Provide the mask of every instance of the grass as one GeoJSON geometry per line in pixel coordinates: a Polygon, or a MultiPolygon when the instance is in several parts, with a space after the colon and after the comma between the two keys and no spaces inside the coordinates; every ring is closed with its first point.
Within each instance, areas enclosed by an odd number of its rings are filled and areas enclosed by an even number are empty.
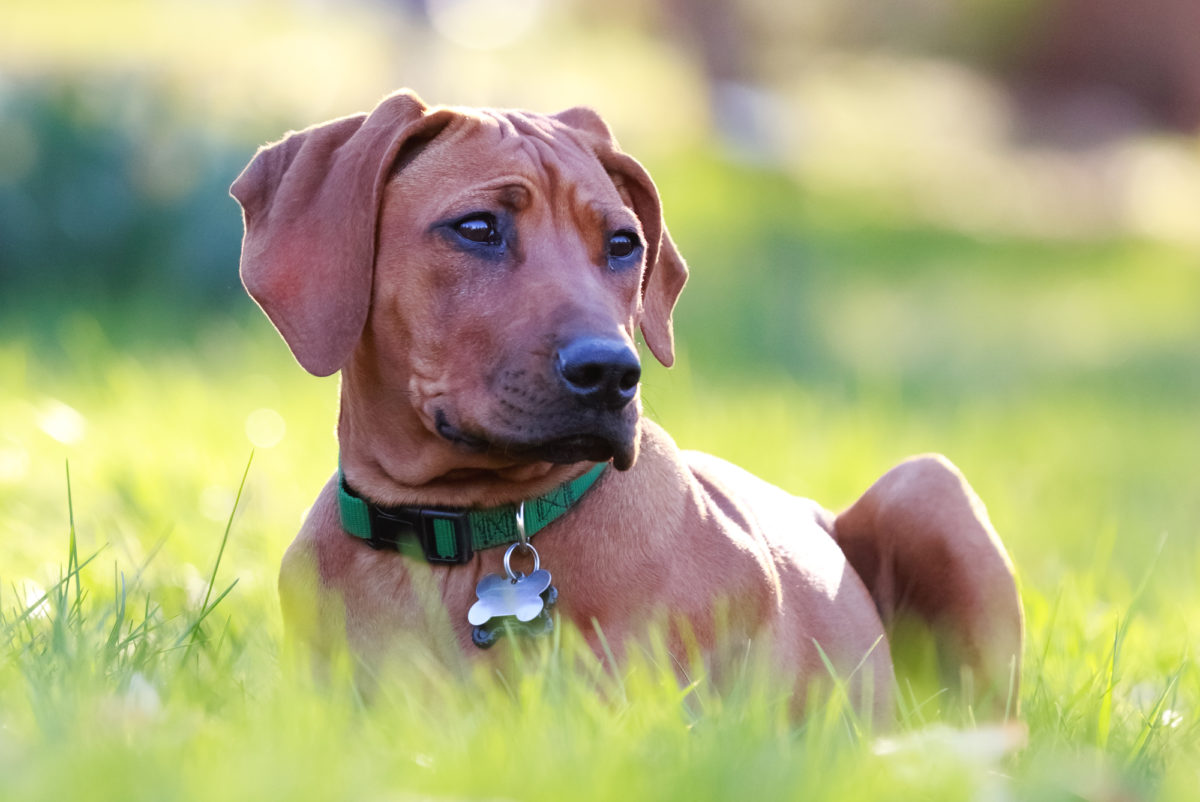
{"type": "Polygon", "coordinates": [[[994,242],[864,218],[800,195],[784,181],[692,160],[654,167],[694,277],[679,312],[680,367],[647,371],[645,406],[685,446],[710,450],[831,507],[843,506],[889,466],[910,453],[940,450],[959,463],[980,491],[1018,566],[1029,631],[1021,696],[1024,746],[1009,731],[969,731],[935,688],[902,678],[900,727],[886,738],[855,734],[854,718],[834,697],[800,725],[787,720],[782,699],[752,673],[724,697],[703,684],[681,689],[667,661],[652,651],[612,676],[569,634],[533,647],[503,670],[455,680],[421,661],[397,669],[378,700],[365,705],[343,678],[315,687],[282,640],[273,583],[280,556],[334,462],[335,381],[306,377],[248,302],[181,332],[159,323],[147,332],[105,313],[30,314],[47,322],[0,338],[0,752],[0,798],[7,799],[777,799],[1191,799],[1200,780],[1196,644],[1200,444],[1200,276],[1194,254],[1151,243],[994,242]]]}

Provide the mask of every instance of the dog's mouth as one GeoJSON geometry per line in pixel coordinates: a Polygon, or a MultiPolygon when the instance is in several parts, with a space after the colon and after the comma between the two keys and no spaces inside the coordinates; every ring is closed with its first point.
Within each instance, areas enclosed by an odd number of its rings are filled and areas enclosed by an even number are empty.
{"type": "Polygon", "coordinates": [[[631,467],[636,457],[636,419],[630,424],[624,423],[598,427],[599,431],[579,432],[537,439],[520,440],[512,438],[487,436],[465,431],[450,422],[444,411],[438,410],[435,414],[435,427],[439,436],[458,447],[472,453],[486,454],[522,462],[547,462],[561,464],[569,464],[586,461],[595,462],[612,461],[615,468],[625,470],[631,467]]]}
{"type": "Polygon", "coordinates": [[[506,444],[502,447],[503,453],[534,461],[568,464],[585,461],[598,462],[613,461],[614,466],[620,470],[627,470],[633,464],[633,450],[632,445],[595,435],[581,434],[534,444],[506,444]]]}

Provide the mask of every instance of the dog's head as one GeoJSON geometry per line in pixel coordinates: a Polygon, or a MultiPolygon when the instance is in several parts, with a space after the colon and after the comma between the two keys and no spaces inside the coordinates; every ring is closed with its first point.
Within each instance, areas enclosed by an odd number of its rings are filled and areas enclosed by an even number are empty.
{"type": "Polygon", "coordinates": [[[639,326],[650,351],[666,366],[673,362],[672,308],[686,280],[686,267],[666,232],[657,191],[642,165],[620,150],[604,122],[590,109],[574,109],[555,115],[427,107],[410,92],[389,96],[372,112],[307,128],[261,150],[231,188],[246,217],[240,274],[247,289],[277,327],[302,366],[320,376],[343,369],[344,393],[368,395],[367,406],[405,405],[426,432],[460,454],[484,455],[508,462],[613,460],[617,468],[628,468],[636,458],[640,366],[633,338],[639,326]]]}

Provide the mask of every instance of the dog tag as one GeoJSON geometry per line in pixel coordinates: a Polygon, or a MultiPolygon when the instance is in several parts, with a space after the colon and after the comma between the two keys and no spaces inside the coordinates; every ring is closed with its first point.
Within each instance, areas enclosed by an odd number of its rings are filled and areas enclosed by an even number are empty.
{"type": "Polygon", "coordinates": [[[519,573],[511,577],[493,574],[484,577],[477,585],[477,600],[468,611],[468,621],[474,626],[482,626],[494,618],[510,616],[523,623],[531,621],[539,615],[546,606],[543,594],[551,588],[551,575],[547,570],[537,569],[527,576],[519,573]]]}
{"type": "Polygon", "coordinates": [[[515,521],[519,540],[508,547],[503,558],[504,575],[494,574],[483,577],[476,587],[477,600],[468,611],[468,622],[473,625],[472,642],[479,648],[488,649],[507,631],[529,636],[543,635],[553,631],[554,623],[548,611],[557,601],[557,590],[552,586],[550,572],[540,569],[540,559],[537,551],[528,541],[524,524],[524,502],[515,510],[515,521]],[[533,561],[532,571],[528,576],[512,569],[511,558],[517,548],[529,551],[533,561]]]}
{"type": "Polygon", "coordinates": [[[484,625],[473,627],[471,636],[473,644],[482,649],[487,649],[496,643],[503,634],[509,633],[524,637],[537,637],[546,635],[554,631],[554,620],[548,612],[554,601],[546,596],[556,590],[551,586],[543,596],[546,600],[546,606],[535,618],[528,622],[520,622],[511,617],[500,617],[492,619],[484,625]]]}
{"type": "MultiPolygon", "coordinates": [[[[491,648],[505,631],[527,636],[543,635],[553,631],[554,623],[548,611],[557,601],[557,589],[552,586],[550,572],[541,569],[538,553],[525,539],[514,544],[505,553],[503,563],[505,575],[493,574],[483,577],[476,587],[477,600],[468,611],[468,622],[473,625],[472,642],[479,648],[491,648]],[[511,568],[511,556],[517,548],[527,549],[533,557],[533,571],[527,576],[511,568]]],[[[522,516],[518,512],[518,526],[523,536],[522,516]]]]}

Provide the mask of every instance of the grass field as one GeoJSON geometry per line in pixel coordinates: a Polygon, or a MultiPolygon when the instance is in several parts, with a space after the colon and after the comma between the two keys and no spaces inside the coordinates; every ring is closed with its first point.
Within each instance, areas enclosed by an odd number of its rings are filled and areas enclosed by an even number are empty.
{"type": "Polygon", "coordinates": [[[850,201],[806,195],[781,179],[692,158],[655,166],[676,237],[694,274],[678,310],[679,367],[647,372],[645,406],[684,446],[710,450],[831,507],[844,506],[896,460],[921,451],[945,452],[972,478],[1017,563],[1028,628],[1021,702],[1026,737],[965,729],[938,694],[901,680],[901,725],[885,739],[863,732],[835,699],[798,725],[787,721],[779,697],[752,677],[724,698],[703,685],[681,690],[668,666],[651,654],[615,677],[606,674],[565,635],[500,674],[450,680],[428,665],[408,666],[366,707],[341,681],[315,687],[283,647],[273,581],[281,553],[335,462],[336,380],[307,377],[247,300],[203,316],[153,302],[106,310],[24,309],[4,320],[0,368],[0,800],[112,800],[705,799],[1054,800],[1195,799],[1200,787],[1200,677],[1195,666],[1200,566],[1200,271],[1196,252],[1147,241],[1055,242],[980,238],[856,214],[850,201]]]}

